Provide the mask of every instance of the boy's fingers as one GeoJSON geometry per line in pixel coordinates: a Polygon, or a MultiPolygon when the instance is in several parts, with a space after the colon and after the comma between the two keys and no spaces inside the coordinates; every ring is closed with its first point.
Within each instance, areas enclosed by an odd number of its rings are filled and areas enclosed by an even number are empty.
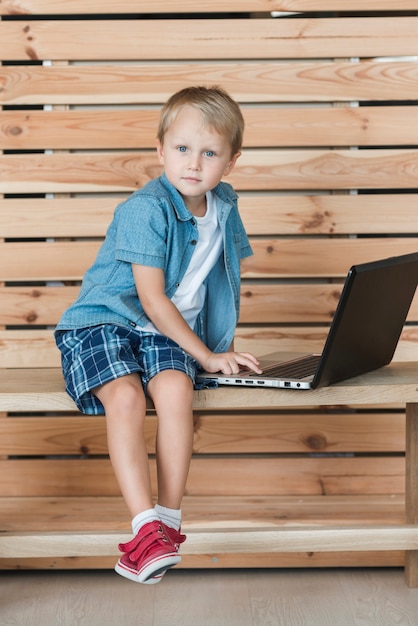
{"type": "Polygon", "coordinates": [[[237,359],[240,364],[248,367],[257,373],[261,373],[262,371],[259,367],[259,361],[252,354],[246,353],[238,353],[240,357],[240,360],[237,359]]]}

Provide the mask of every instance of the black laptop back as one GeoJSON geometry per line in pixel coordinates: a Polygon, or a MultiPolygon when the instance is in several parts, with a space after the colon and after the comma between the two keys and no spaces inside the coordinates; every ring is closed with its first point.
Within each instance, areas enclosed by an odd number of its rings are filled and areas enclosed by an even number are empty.
{"type": "Polygon", "coordinates": [[[313,381],[312,387],[328,385],[382,367],[391,361],[398,343],[418,282],[418,253],[405,255],[353,266],[350,270],[325,344],[320,364],[313,381]]]}

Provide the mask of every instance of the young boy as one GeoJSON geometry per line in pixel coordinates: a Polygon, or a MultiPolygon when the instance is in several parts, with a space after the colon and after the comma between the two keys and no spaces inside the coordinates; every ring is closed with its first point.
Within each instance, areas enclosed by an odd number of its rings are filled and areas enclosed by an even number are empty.
{"type": "Polygon", "coordinates": [[[257,360],[252,354],[233,352],[233,338],[239,312],[240,260],[252,252],[238,212],[236,195],[229,184],[219,181],[231,172],[240,154],[244,122],[238,105],[220,88],[191,87],[174,94],[162,108],[157,139],[157,153],[164,170],[162,176],[150,182],[117,207],[104,242],[92,267],[86,272],[78,299],[63,315],[56,329],[56,342],[62,353],[62,366],[68,392],[82,412],[89,414],[105,414],[110,458],[121,491],[132,517],[133,540],[119,546],[123,554],[114,569],[133,582],[158,583],[165,571],[180,561],[179,546],[186,538],[181,532],[181,508],[192,451],[193,435],[192,400],[196,374],[200,368],[232,374],[244,367],[260,373],[257,360]],[[146,394],[152,399],[158,418],[156,445],[158,502],[154,508],[144,430],[146,394]]]}

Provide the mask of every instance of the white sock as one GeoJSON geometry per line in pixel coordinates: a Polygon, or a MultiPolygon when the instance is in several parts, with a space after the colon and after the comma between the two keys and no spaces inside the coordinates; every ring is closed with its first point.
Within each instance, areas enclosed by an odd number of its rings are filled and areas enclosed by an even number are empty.
{"type": "Polygon", "coordinates": [[[170,527],[178,531],[180,529],[182,517],[181,513],[181,509],[173,509],[157,504],[156,503],[155,510],[158,515],[160,520],[165,524],[170,527]]]}
{"type": "Polygon", "coordinates": [[[159,521],[159,517],[155,510],[156,509],[148,509],[138,514],[133,518],[132,522],[132,526],[133,534],[136,535],[141,527],[145,524],[154,521],[159,521]]]}

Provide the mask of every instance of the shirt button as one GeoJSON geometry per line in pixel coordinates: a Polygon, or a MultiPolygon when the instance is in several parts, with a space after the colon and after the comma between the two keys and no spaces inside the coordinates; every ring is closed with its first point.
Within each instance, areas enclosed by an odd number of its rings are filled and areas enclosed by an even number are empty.
{"type": "Polygon", "coordinates": [[[190,241],[191,245],[196,245],[197,243],[197,241],[193,239],[193,240],[190,241]]]}

